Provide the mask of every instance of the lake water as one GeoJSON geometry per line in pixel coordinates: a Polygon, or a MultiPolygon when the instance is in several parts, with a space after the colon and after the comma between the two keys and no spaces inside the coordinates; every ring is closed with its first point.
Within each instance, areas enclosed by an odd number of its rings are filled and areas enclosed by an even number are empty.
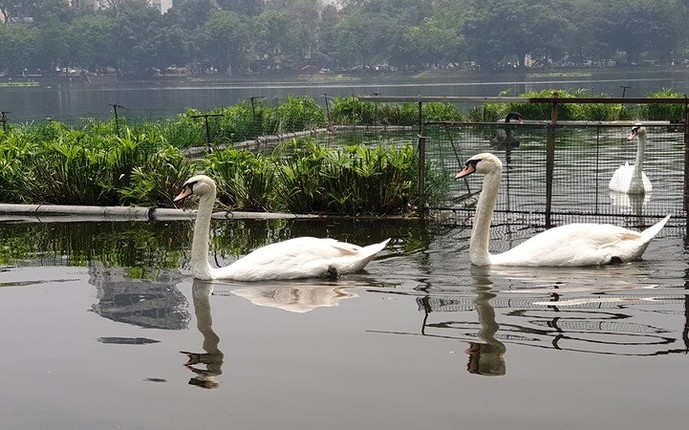
{"type": "MultiPolygon", "coordinates": [[[[689,269],[684,228],[676,225],[665,228],[649,247],[642,262],[600,268],[500,270],[473,268],[468,261],[469,227],[414,220],[339,220],[213,221],[213,259],[222,265],[262,244],[300,235],[330,236],[366,245],[391,236],[391,244],[361,273],[333,281],[316,280],[246,284],[229,282],[206,283],[192,280],[187,270],[192,224],[188,221],[114,222],[57,222],[52,218],[20,223],[7,219],[0,224],[0,307],[3,353],[0,417],[3,429],[121,429],[222,428],[342,429],[489,428],[532,429],[570,428],[683,429],[689,417],[689,335],[689,269]]],[[[506,248],[535,233],[527,226],[499,229],[493,249],[506,248]]]]}
{"type": "Polygon", "coordinates": [[[9,111],[9,121],[21,122],[49,117],[69,122],[83,117],[112,118],[114,104],[121,106],[117,113],[125,117],[154,119],[178,114],[188,108],[195,108],[206,111],[219,106],[227,106],[256,97],[264,98],[267,103],[278,104],[290,95],[309,96],[324,104],[326,94],[330,97],[373,95],[396,96],[496,96],[505,91],[510,95],[518,95],[526,91],[546,89],[586,89],[595,95],[606,93],[612,96],[642,97],[666,88],[685,94],[689,89],[689,69],[677,66],[673,68],[593,69],[582,72],[559,68],[548,72],[537,70],[526,73],[502,73],[491,75],[462,74],[424,79],[392,76],[369,76],[356,80],[286,81],[262,81],[202,82],[171,78],[157,82],[139,83],[124,82],[108,86],[91,86],[67,81],[46,83],[39,87],[12,88],[0,87],[0,110],[9,111]]]}

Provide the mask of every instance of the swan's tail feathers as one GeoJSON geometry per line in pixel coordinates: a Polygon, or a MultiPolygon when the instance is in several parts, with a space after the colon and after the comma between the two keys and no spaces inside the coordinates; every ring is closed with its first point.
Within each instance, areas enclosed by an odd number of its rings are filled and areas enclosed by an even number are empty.
{"type": "Polygon", "coordinates": [[[654,238],[660,231],[665,225],[670,218],[670,215],[668,215],[657,223],[641,232],[642,238],[643,236],[646,242],[647,242],[654,238]]]}
{"type": "Polygon", "coordinates": [[[364,255],[371,258],[383,249],[384,249],[390,240],[390,237],[382,242],[375,244],[369,245],[363,248],[361,252],[363,256],[364,255]]]}
{"type": "Polygon", "coordinates": [[[385,248],[385,247],[390,240],[389,238],[384,241],[379,243],[366,246],[361,249],[359,253],[359,258],[357,258],[357,261],[353,268],[354,271],[362,270],[374,257],[380,251],[385,248]]]}

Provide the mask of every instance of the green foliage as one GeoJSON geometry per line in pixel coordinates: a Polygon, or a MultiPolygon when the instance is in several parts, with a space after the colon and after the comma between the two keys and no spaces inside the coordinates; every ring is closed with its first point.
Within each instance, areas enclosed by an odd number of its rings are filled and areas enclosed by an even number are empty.
{"type": "Polygon", "coordinates": [[[330,107],[331,121],[337,124],[374,124],[376,119],[374,103],[368,102],[362,102],[356,97],[341,97],[334,100],[330,107]]]}
{"type": "Polygon", "coordinates": [[[312,98],[306,97],[288,97],[277,109],[274,113],[274,120],[278,125],[277,131],[284,131],[288,132],[295,131],[306,130],[325,126],[325,116],[322,108],[312,98]]]}
{"type": "Polygon", "coordinates": [[[3,23],[0,27],[0,54],[3,69],[14,75],[38,69],[49,71],[70,66],[85,68],[93,72],[114,68],[121,75],[165,73],[168,66],[186,66],[196,72],[229,75],[271,73],[298,73],[303,67],[346,71],[353,74],[363,71],[384,72],[388,67],[434,73],[447,67],[467,66],[486,71],[522,68],[527,54],[539,65],[546,65],[544,58],[559,59],[567,55],[569,61],[581,64],[586,60],[615,59],[622,63],[658,62],[669,63],[672,58],[682,58],[689,32],[686,25],[686,3],[673,1],[634,0],[630,2],[563,0],[533,3],[522,0],[415,0],[362,0],[341,2],[345,7],[338,10],[331,2],[314,1],[198,1],[182,2],[163,14],[146,2],[112,1],[110,7],[94,10],[71,7],[63,0],[2,1],[3,23]],[[32,22],[21,22],[29,16],[32,22]]]}
{"type": "Polygon", "coordinates": [[[232,149],[211,153],[205,160],[205,169],[208,175],[217,179],[218,185],[218,199],[228,206],[240,208],[244,210],[258,210],[263,211],[271,209],[272,192],[274,180],[274,158],[259,153],[257,154],[245,150],[232,149]]]}
{"type": "MultiPolygon", "coordinates": [[[[685,115],[685,109],[683,104],[647,104],[642,107],[641,114],[644,119],[653,120],[668,120],[672,122],[682,122],[685,115]]],[[[664,90],[649,94],[648,97],[655,98],[682,98],[686,96],[668,89],[662,89],[664,90]]]]}
{"type": "Polygon", "coordinates": [[[310,141],[295,140],[291,144],[281,149],[284,155],[280,159],[277,169],[276,192],[275,198],[288,210],[296,213],[313,211],[318,212],[360,214],[381,214],[398,213],[406,211],[414,198],[413,177],[416,167],[416,156],[412,145],[397,147],[391,144],[383,144],[373,147],[363,145],[347,146],[340,148],[326,148],[310,141]]]}
{"type": "Polygon", "coordinates": [[[165,135],[171,146],[178,148],[184,148],[201,146],[205,145],[206,139],[205,130],[205,126],[202,120],[194,117],[203,113],[195,109],[189,109],[176,118],[163,120],[157,123],[156,125],[161,134],[165,135]]]}
{"type": "Polygon", "coordinates": [[[179,189],[179,184],[195,174],[198,169],[196,165],[191,162],[174,148],[164,146],[150,152],[144,150],[142,162],[131,169],[131,174],[128,184],[118,189],[121,204],[136,204],[140,205],[170,207],[174,206],[173,199],[179,189]]]}
{"type": "MultiPolygon", "coordinates": [[[[683,105],[657,105],[651,104],[640,107],[618,104],[559,103],[557,107],[557,120],[597,121],[610,121],[639,119],[680,121],[683,114],[683,105]]],[[[509,112],[514,111],[521,113],[524,118],[530,120],[550,120],[552,115],[552,103],[533,103],[525,102],[523,103],[489,103],[473,108],[468,115],[470,121],[483,122],[493,122],[503,119],[509,112]]],[[[555,93],[559,99],[565,98],[592,97],[585,89],[573,90],[559,90],[550,90],[534,91],[523,93],[520,97],[529,98],[541,98],[554,99],[555,93]]],[[[662,91],[650,97],[682,97],[669,91],[662,91]]]]}
{"type": "MultiPolygon", "coordinates": [[[[403,103],[385,103],[362,101],[355,97],[344,97],[335,99],[330,108],[331,118],[334,123],[360,125],[391,125],[412,126],[419,123],[419,110],[418,103],[407,102],[403,103]]],[[[422,104],[422,113],[426,121],[455,120],[461,120],[461,115],[455,106],[448,103],[431,102],[422,104]]]]}

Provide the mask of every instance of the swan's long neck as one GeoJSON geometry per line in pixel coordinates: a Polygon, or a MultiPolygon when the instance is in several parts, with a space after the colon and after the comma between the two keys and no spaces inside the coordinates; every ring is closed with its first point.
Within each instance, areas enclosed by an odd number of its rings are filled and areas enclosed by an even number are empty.
{"type": "Polygon", "coordinates": [[[501,178],[501,169],[487,173],[485,176],[481,193],[478,202],[474,220],[470,242],[470,259],[473,264],[481,266],[490,264],[489,244],[490,240],[490,227],[498,194],[501,178]]]}
{"type": "Polygon", "coordinates": [[[642,179],[643,163],[645,151],[646,143],[646,138],[645,134],[639,134],[639,140],[636,155],[635,162],[632,174],[629,191],[632,192],[643,192],[644,188],[642,179]]]}
{"type": "Polygon", "coordinates": [[[210,274],[212,270],[208,260],[210,222],[216,196],[215,192],[207,194],[200,197],[199,204],[194,229],[191,260],[191,268],[195,277],[201,279],[211,279],[210,274]]]}

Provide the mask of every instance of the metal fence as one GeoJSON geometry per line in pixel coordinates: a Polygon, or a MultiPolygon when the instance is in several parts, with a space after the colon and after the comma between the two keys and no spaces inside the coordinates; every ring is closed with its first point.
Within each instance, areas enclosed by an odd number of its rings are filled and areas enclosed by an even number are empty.
{"type": "MultiPolygon", "coordinates": [[[[524,119],[523,123],[427,122],[419,116],[418,136],[421,179],[425,176],[422,166],[440,167],[452,175],[462,169],[466,160],[477,153],[492,152],[503,161],[503,176],[495,217],[518,217],[525,222],[548,226],[589,217],[604,219],[622,216],[629,225],[644,225],[644,219],[662,217],[669,214],[676,220],[687,217],[687,160],[689,136],[686,118],[687,99],[609,98],[578,99],[468,98],[449,98],[405,99],[418,102],[419,106],[432,100],[457,103],[480,102],[547,103],[552,105],[552,116],[549,121],[524,119]],[[615,170],[626,163],[634,165],[638,141],[626,141],[635,121],[557,121],[557,104],[564,103],[683,104],[685,109],[685,121],[679,124],[668,121],[640,121],[648,131],[643,170],[652,183],[652,192],[640,195],[609,191],[609,182],[615,170]]],[[[452,199],[445,204],[425,206],[430,211],[449,211],[462,218],[470,218],[481,184],[481,177],[471,177],[451,183],[452,199]]],[[[400,98],[381,98],[363,98],[383,102],[401,102],[400,98]]]]}

